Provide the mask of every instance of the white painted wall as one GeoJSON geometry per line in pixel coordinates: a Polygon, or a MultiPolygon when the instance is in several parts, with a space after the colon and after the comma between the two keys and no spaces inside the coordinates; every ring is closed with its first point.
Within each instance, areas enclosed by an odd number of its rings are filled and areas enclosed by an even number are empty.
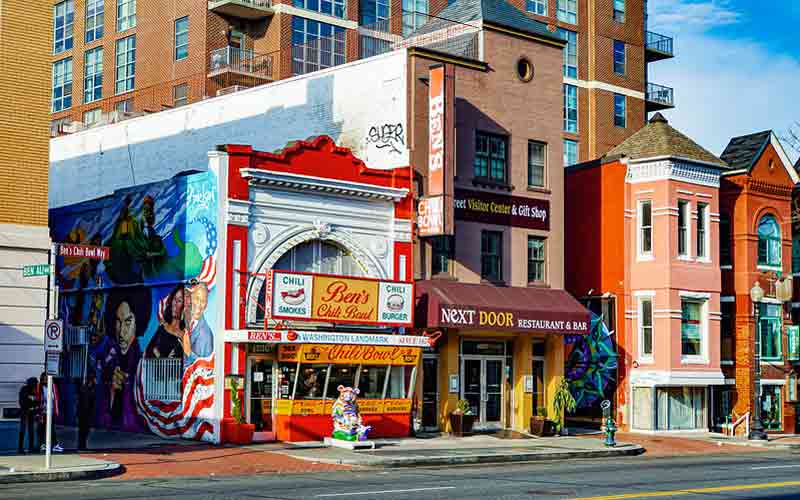
{"type": "Polygon", "coordinates": [[[208,152],[223,144],[248,144],[259,150],[272,151],[282,148],[289,141],[325,134],[331,136],[338,145],[350,148],[372,168],[390,169],[409,165],[406,101],[406,50],[400,50],[378,56],[173,109],[53,139],[50,148],[50,208],[58,207],[110,194],[115,190],[132,185],[163,180],[185,170],[206,170],[208,163],[208,152]],[[398,124],[403,132],[397,136],[398,124]]]}

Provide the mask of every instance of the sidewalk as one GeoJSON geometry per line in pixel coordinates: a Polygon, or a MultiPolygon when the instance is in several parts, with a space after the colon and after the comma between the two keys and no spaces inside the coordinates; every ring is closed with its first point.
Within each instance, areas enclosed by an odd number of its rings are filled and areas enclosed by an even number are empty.
{"type": "Polygon", "coordinates": [[[296,444],[295,447],[278,452],[293,458],[324,463],[356,466],[387,467],[434,466],[464,464],[522,462],[550,460],[581,459],[639,455],[645,451],[640,445],[621,442],[614,448],[606,447],[601,440],[593,440],[576,437],[530,438],[505,439],[492,435],[476,435],[460,438],[442,436],[425,439],[415,438],[388,440],[376,439],[376,450],[353,451],[337,448],[326,448],[303,443],[296,444]]]}
{"type": "Polygon", "coordinates": [[[45,454],[32,454],[30,455],[20,455],[0,456],[0,484],[15,483],[57,481],[99,479],[97,478],[108,477],[122,472],[122,467],[119,463],[73,454],[56,454],[52,455],[51,469],[45,470],[45,454]]]}

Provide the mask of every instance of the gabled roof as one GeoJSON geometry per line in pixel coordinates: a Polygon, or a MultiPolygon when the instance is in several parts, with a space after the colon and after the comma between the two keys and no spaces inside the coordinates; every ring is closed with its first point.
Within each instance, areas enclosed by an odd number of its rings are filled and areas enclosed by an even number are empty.
{"type": "Polygon", "coordinates": [[[770,142],[772,133],[770,130],[732,138],[720,158],[727,163],[732,170],[750,169],[756,162],[770,142]]]}
{"type": "Polygon", "coordinates": [[[624,156],[634,160],[661,157],[673,157],[710,164],[721,169],[728,169],[726,163],[682,133],[672,127],[661,113],[656,113],[651,119],[648,124],[605,155],[609,157],[615,155],[624,156]]]}
{"type": "Polygon", "coordinates": [[[475,20],[508,28],[557,42],[564,42],[563,37],[556,32],[549,31],[546,24],[529,17],[515,7],[504,0],[456,0],[421,27],[410,35],[410,37],[455,27],[459,24],[470,24],[475,25],[475,20]]]}

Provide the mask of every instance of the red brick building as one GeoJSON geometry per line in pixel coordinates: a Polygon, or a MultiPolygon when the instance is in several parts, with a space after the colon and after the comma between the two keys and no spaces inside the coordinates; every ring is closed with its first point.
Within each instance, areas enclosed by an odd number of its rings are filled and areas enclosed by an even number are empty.
{"type": "Polygon", "coordinates": [[[768,431],[790,433],[799,432],[796,418],[798,363],[800,359],[796,322],[788,303],[789,297],[781,297],[781,278],[791,278],[792,236],[792,194],[799,178],[774,132],[766,131],[732,139],[722,156],[732,169],[722,175],[720,216],[722,284],[721,310],[722,314],[722,362],[727,384],[714,393],[715,409],[714,426],[720,428],[727,417],[737,418],[754,409],[754,350],[757,344],[755,335],[760,335],[761,356],[762,420],[768,431]],[[759,328],[755,326],[754,307],[749,291],[757,281],[766,294],[759,307],[759,328]]]}

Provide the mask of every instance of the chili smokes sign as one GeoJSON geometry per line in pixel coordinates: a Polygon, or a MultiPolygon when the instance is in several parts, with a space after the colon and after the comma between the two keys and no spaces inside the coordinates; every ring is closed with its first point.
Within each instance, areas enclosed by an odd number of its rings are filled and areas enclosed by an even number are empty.
{"type": "Polygon", "coordinates": [[[279,319],[309,320],[348,324],[376,324],[394,326],[411,326],[413,322],[412,314],[413,302],[413,283],[387,281],[326,275],[319,275],[273,271],[272,276],[272,291],[270,299],[272,318],[279,319]]]}
{"type": "Polygon", "coordinates": [[[548,200],[499,195],[476,191],[463,190],[457,189],[455,193],[454,203],[455,209],[455,218],[459,220],[525,228],[529,229],[550,230],[550,209],[548,200]]]}

